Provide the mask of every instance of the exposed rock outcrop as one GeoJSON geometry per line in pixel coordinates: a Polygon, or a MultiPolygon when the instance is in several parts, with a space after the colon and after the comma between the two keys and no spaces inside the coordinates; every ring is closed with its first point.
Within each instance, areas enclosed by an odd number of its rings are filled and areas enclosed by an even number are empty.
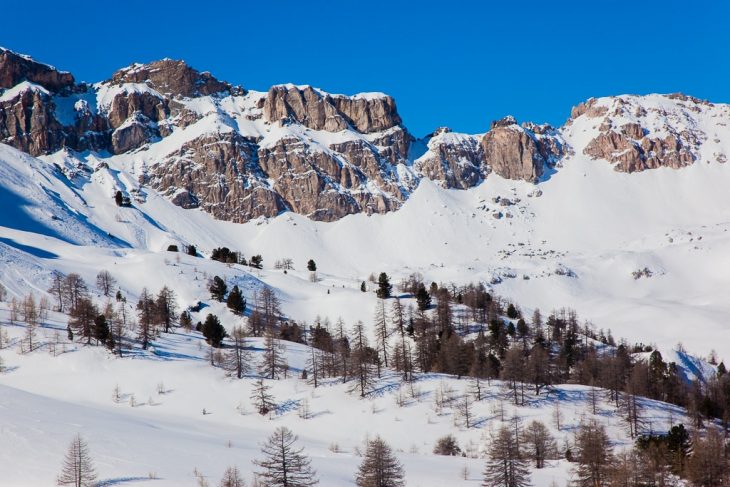
{"type": "Polygon", "coordinates": [[[72,88],[75,84],[74,77],[69,73],[56,70],[54,67],[41,63],[39,63],[26,56],[21,55],[11,51],[0,48],[0,88],[11,88],[26,80],[44,87],[48,90],[54,92],[59,92],[65,89],[72,88]]]}
{"type": "Polygon", "coordinates": [[[596,106],[597,98],[590,98],[590,99],[572,108],[571,113],[570,122],[580,116],[585,114],[587,117],[592,118],[600,117],[606,114],[608,110],[608,108],[604,106],[596,106]]]}
{"type": "Polygon", "coordinates": [[[265,119],[270,122],[287,119],[300,123],[312,129],[336,132],[352,127],[359,132],[366,134],[386,130],[401,124],[401,119],[397,112],[394,100],[389,96],[377,94],[369,95],[357,95],[353,97],[326,94],[309,86],[300,87],[292,85],[279,85],[271,88],[268,93],[263,108],[265,119]]]}
{"type": "Polygon", "coordinates": [[[187,65],[184,61],[167,59],[145,64],[135,64],[114,73],[111,79],[111,84],[136,83],[145,83],[160,93],[170,97],[193,97],[209,95],[222,92],[229,92],[233,89],[230,84],[219,81],[207,72],[200,72],[187,65]]]}
{"type": "Polygon", "coordinates": [[[382,131],[399,125],[403,122],[397,112],[395,101],[392,97],[382,94],[362,94],[352,97],[348,97],[340,95],[334,97],[335,106],[340,113],[361,133],[370,133],[382,131]]]}
{"type": "Polygon", "coordinates": [[[496,174],[508,179],[516,179],[534,182],[542,176],[547,168],[554,165],[558,159],[564,155],[565,149],[558,132],[550,126],[539,126],[532,124],[518,125],[513,117],[507,117],[501,120],[493,122],[490,131],[485,134],[481,142],[486,163],[496,174]]]}
{"type": "Polygon", "coordinates": [[[259,148],[258,155],[260,167],[269,178],[274,180],[273,188],[293,211],[306,215],[313,219],[329,221],[341,218],[346,215],[363,211],[383,213],[399,206],[399,194],[382,194],[389,189],[389,184],[379,175],[380,165],[376,153],[369,147],[356,142],[336,146],[335,148],[349,153],[355,163],[344,164],[336,153],[312,149],[301,139],[290,137],[280,139],[274,146],[259,148]],[[364,185],[368,182],[384,185],[383,191],[376,194],[365,190],[364,185]],[[371,174],[370,179],[365,175],[366,171],[371,174]]]}
{"type": "MultiPolygon", "coordinates": [[[[726,131],[723,117],[730,116],[730,109],[681,94],[592,98],[574,108],[567,123],[561,129],[529,123],[518,124],[512,116],[494,122],[484,135],[460,134],[444,128],[417,142],[404,126],[393,99],[385,94],[333,95],[309,86],[277,85],[265,92],[248,92],[192,68],[181,61],[165,60],[129,66],[114,73],[109,80],[94,85],[76,84],[72,75],[0,48],[0,141],[37,156],[65,148],[124,154],[136,151],[133,158],[145,168],[141,181],[170,198],[173,203],[184,208],[199,208],[220,219],[243,222],[259,217],[272,217],[288,209],[318,220],[334,220],[353,213],[382,213],[400,208],[423,177],[449,188],[467,189],[483,182],[493,172],[504,178],[538,183],[573,150],[566,141],[580,145],[575,149],[594,159],[605,159],[619,171],[632,172],[664,167],[679,169],[701,158],[708,120],[717,119],[714,131],[726,131]]],[[[704,151],[704,160],[726,162],[727,155],[715,135],[710,149],[704,151]]]]}
{"type": "Polygon", "coordinates": [[[333,104],[332,98],[309,86],[301,87],[286,85],[270,87],[264,104],[263,111],[265,120],[272,122],[290,119],[314,130],[325,130],[331,132],[337,132],[348,128],[348,124],[333,104]]]}
{"type": "Polygon", "coordinates": [[[121,154],[136,149],[140,147],[150,140],[159,135],[155,124],[146,117],[140,113],[135,113],[132,117],[114,131],[111,136],[111,143],[112,151],[116,154],[121,154]]]}
{"type": "Polygon", "coordinates": [[[428,151],[414,163],[415,168],[427,178],[441,182],[444,187],[464,189],[475,186],[485,177],[488,169],[485,163],[484,151],[477,136],[453,133],[450,129],[444,127],[437,130],[428,138],[428,151]]]}
{"type": "Polygon", "coordinates": [[[628,173],[664,167],[677,169],[690,165],[697,159],[703,136],[694,128],[696,124],[689,113],[702,111],[701,106],[712,107],[709,103],[679,94],[673,94],[662,97],[655,95],[656,103],[645,106],[637,97],[628,96],[605,99],[600,105],[594,100],[589,100],[591,106],[587,111],[582,109],[573,112],[579,116],[592,110],[603,117],[596,136],[590,140],[583,150],[584,154],[594,159],[603,159],[614,165],[615,170],[628,173]],[[660,99],[674,100],[680,105],[672,108],[660,99]]]}
{"type": "Polygon", "coordinates": [[[48,91],[35,85],[26,84],[14,96],[6,94],[0,98],[0,141],[35,156],[41,155],[53,150],[61,148],[65,139],[62,127],[55,118],[53,112],[53,104],[48,91]]]}
{"type": "Polygon", "coordinates": [[[257,176],[256,151],[256,143],[233,132],[206,135],[185,143],[180,148],[149,168],[143,177],[143,182],[169,196],[174,203],[185,208],[200,208],[210,213],[216,218],[236,222],[243,222],[262,216],[272,217],[287,208],[279,195],[263,184],[257,176]]]}
{"type": "Polygon", "coordinates": [[[688,138],[686,133],[684,138],[670,133],[663,138],[653,138],[641,136],[637,138],[628,134],[624,131],[620,133],[612,130],[608,130],[600,134],[589,143],[583,153],[595,159],[604,159],[615,165],[616,170],[622,172],[633,172],[662,167],[668,167],[676,169],[692,164],[695,159],[692,153],[684,145],[681,139],[688,138]]]}

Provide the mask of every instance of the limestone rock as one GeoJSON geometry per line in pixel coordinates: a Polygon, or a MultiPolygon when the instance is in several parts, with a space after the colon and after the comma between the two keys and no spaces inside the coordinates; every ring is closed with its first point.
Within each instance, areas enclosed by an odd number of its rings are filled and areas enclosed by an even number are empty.
{"type": "Polygon", "coordinates": [[[552,127],[527,124],[523,126],[518,125],[512,116],[493,123],[490,131],[485,134],[481,142],[486,162],[493,172],[507,179],[523,180],[534,182],[542,176],[546,167],[552,166],[565,152],[565,147],[556,131],[552,127]]]}
{"type": "Polygon", "coordinates": [[[400,125],[402,121],[397,111],[395,103],[392,97],[381,94],[376,94],[370,95],[364,94],[352,97],[348,97],[340,95],[334,97],[335,105],[338,111],[361,133],[369,133],[382,131],[400,125]]]}
{"type": "Polygon", "coordinates": [[[62,72],[57,70],[51,66],[37,62],[26,56],[23,56],[11,51],[0,48],[0,88],[11,88],[26,80],[42,86],[48,90],[54,92],[60,92],[61,90],[73,87],[75,83],[74,77],[69,72],[62,72]]]}
{"type": "Polygon", "coordinates": [[[603,116],[608,110],[607,106],[597,105],[597,98],[591,98],[585,102],[583,102],[576,106],[571,109],[571,115],[570,119],[573,120],[584,114],[590,118],[595,118],[603,116]]]}
{"type": "Polygon", "coordinates": [[[192,97],[209,95],[222,92],[229,92],[233,89],[230,84],[219,81],[207,72],[200,72],[187,65],[184,61],[164,59],[147,64],[135,64],[114,73],[111,80],[111,84],[136,83],[145,83],[160,93],[172,97],[192,97]]]}
{"type": "Polygon", "coordinates": [[[148,118],[138,112],[129,120],[115,130],[111,136],[111,141],[112,149],[115,154],[121,154],[136,149],[140,147],[156,136],[157,131],[155,126],[148,118]]]}
{"type": "Polygon", "coordinates": [[[310,86],[301,88],[294,86],[275,86],[270,89],[264,102],[263,111],[265,120],[272,122],[289,119],[315,130],[324,130],[332,132],[336,132],[347,129],[348,125],[344,118],[339,114],[330,97],[322,94],[310,86]]]}
{"type": "Polygon", "coordinates": [[[478,137],[464,134],[456,134],[446,127],[436,130],[428,139],[428,151],[414,163],[415,168],[426,177],[432,180],[440,182],[444,187],[465,189],[477,185],[486,175],[488,169],[485,164],[484,152],[478,137]]]}
{"type": "Polygon", "coordinates": [[[55,118],[53,114],[53,103],[48,93],[38,89],[29,88],[22,91],[16,97],[0,102],[0,142],[7,144],[35,156],[41,155],[60,148],[64,143],[65,137],[62,126],[55,118]]]}
{"type": "Polygon", "coordinates": [[[399,206],[399,193],[389,197],[360,190],[369,179],[364,173],[369,173],[374,184],[382,184],[385,191],[392,189],[380,173],[381,167],[376,151],[370,146],[361,142],[354,142],[335,146],[335,149],[348,153],[351,159],[347,165],[336,154],[310,148],[303,140],[293,137],[286,137],[277,141],[273,146],[259,148],[258,159],[261,168],[268,178],[274,180],[273,188],[293,211],[306,215],[313,219],[328,221],[338,219],[346,215],[363,211],[370,212],[385,212],[399,206]]]}
{"type": "Polygon", "coordinates": [[[107,117],[112,128],[116,129],[125,123],[128,119],[136,114],[142,115],[148,119],[157,122],[167,118],[169,111],[166,100],[145,92],[133,92],[129,93],[119,93],[113,98],[112,102],[107,111],[107,117]]]}
{"type": "Polygon", "coordinates": [[[677,169],[690,165],[697,159],[703,136],[694,128],[695,124],[690,114],[712,105],[697,99],[678,94],[661,97],[665,100],[675,100],[679,105],[674,109],[665,103],[645,106],[638,97],[631,96],[610,98],[602,102],[604,121],[598,128],[598,134],[585,146],[583,153],[594,159],[604,159],[613,164],[615,170],[628,173],[664,167],[677,169]],[[614,120],[626,120],[617,129],[614,120]]]}
{"type": "Polygon", "coordinates": [[[309,86],[300,87],[292,85],[280,85],[271,87],[263,104],[264,119],[270,122],[289,119],[315,130],[322,130],[336,132],[347,129],[351,126],[360,133],[366,134],[385,130],[400,125],[401,121],[393,99],[384,95],[369,96],[365,95],[357,95],[353,97],[326,94],[309,86]]]}
{"type": "Polygon", "coordinates": [[[183,144],[178,150],[166,156],[163,160],[149,168],[143,180],[155,189],[170,196],[173,203],[186,208],[198,207],[210,213],[216,218],[236,222],[244,222],[261,216],[272,217],[286,209],[285,204],[276,193],[262,184],[256,174],[257,168],[255,163],[256,153],[255,143],[234,132],[227,133],[208,134],[183,144]]]}

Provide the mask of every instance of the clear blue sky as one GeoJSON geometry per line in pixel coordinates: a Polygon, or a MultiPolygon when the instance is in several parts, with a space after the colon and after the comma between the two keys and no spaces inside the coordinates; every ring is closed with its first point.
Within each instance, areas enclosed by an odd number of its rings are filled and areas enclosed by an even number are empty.
{"type": "Polygon", "coordinates": [[[74,73],[78,80],[95,81],[108,78],[114,70],[136,61],[145,62],[164,57],[183,59],[198,69],[211,71],[216,77],[252,89],[264,90],[274,83],[290,82],[313,85],[335,93],[382,91],[394,96],[406,125],[419,137],[444,124],[460,131],[479,132],[486,130],[490,121],[511,113],[519,119],[560,124],[568,117],[571,106],[589,97],[615,94],[681,91],[717,102],[730,102],[730,1],[661,1],[481,1],[401,2],[396,0],[367,2],[263,1],[192,2],[186,1],[32,1],[11,0],[2,6],[0,44],[74,73]]]}

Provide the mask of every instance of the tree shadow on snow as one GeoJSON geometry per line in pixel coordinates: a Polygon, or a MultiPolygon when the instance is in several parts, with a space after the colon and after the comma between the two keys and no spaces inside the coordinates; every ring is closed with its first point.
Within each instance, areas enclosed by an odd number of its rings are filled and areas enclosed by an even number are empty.
{"type": "Polygon", "coordinates": [[[102,480],[96,483],[94,487],[109,487],[119,485],[130,482],[135,482],[148,481],[161,480],[156,478],[144,477],[139,476],[137,477],[122,477],[102,480]]]}

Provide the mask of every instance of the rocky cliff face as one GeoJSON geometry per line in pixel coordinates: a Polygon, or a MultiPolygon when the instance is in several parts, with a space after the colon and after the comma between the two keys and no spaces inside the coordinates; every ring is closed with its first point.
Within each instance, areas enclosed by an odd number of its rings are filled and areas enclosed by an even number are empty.
{"type": "MultiPolygon", "coordinates": [[[[677,169],[690,165],[703,157],[702,149],[707,139],[707,133],[700,128],[700,119],[707,115],[711,119],[723,116],[724,107],[719,108],[710,103],[680,94],[673,95],[625,96],[590,100],[574,108],[567,126],[571,126],[577,120],[584,126],[589,125],[592,136],[581,152],[595,160],[605,160],[612,164],[617,171],[630,173],[665,167],[677,169]]],[[[716,152],[708,160],[724,160],[724,154],[716,152]]]]}
{"type": "Polygon", "coordinates": [[[207,72],[200,72],[190,67],[184,61],[165,59],[147,64],[135,64],[114,73],[110,81],[113,85],[122,85],[128,83],[144,83],[161,94],[170,98],[206,96],[225,92],[230,93],[234,88],[229,84],[218,80],[207,72]]]}
{"type": "Polygon", "coordinates": [[[267,121],[292,120],[314,130],[322,130],[333,132],[352,129],[365,134],[383,131],[400,125],[401,121],[392,98],[383,94],[363,94],[352,97],[328,94],[308,86],[281,85],[272,87],[267,94],[264,104],[264,116],[267,121]]]}
{"type": "Polygon", "coordinates": [[[28,57],[0,48],[0,89],[5,89],[0,96],[0,142],[8,144],[36,156],[56,150],[64,146],[66,141],[73,139],[72,133],[67,133],[55,117],[54,95],[81,89],[75,85],[75,81],[71,73],[61,72],[51,66],[36,62],[28,57]]]}
{"type": "Polygon", "coordinates": [[[547,168],[553,166],[566,152],[561,138],[555,129],[546,125],[540,126],[532,124],[524,124],[520,126],[513,117],[507,117],[501,120],[493,122],[490,131],[486,133],[481,142],[486,162],[495,173],[507,179],[517,179],[526,181],[535,182],[542,176],[547,168]]]}
{"type": "Polygon", "coordinates": [[[7,89],[15,86],[24,81],[28,81],[41,86],[47,90],[53,92],[60,92],[66,89],[70,89],[75,86],[75,82],[74,78],[70,73],[58,71],[53,67],[45,64],[39,63],[26,56],[21,55],[5,49],[0,48],[0,88],[7,89]]]}
{"type": "Polygon", "coordinates": [[[428,150],[424,155],[415,161],[414,166],[416,170],[431,180],[440,181],[447,188],[467,189],[476,185],[484,179],[489,171],[479,137],[470,135],[454,133],[448,128],[444,127],[434,132],[428,139],[427,144],[428,150]]]}
{"type": "Polygon", "coordinates": [[[418,141],[405,128],[393,99],[385,94],[334,95],[309,86],[277,85],[264,92],[249,91],[214,78],[210,73],[197,71],[181,61],[167,59],[147,64],[135,64],[114,73],[109,80],[93,85],[77,84],[71,74],[0,48],[0,141],[37,156],[65,149],[109,152],[108,164],[132,160],[139,165],[140,181],[184,208],[199,208],[221,219],[242,223],[258,217],[272,217],[288,209],[325,222],[360,212],[381,213],[398,209],[423,177],[449,188],[467,189],[493,176],[536,183],[573,153],[607,161],[618,171],[633,172],[665,167],[678,169],[700,160],[725,162],[727,157],[710,132],[721,130],[730,114],[729,108],[682,95],[623,96],[588,100],[574,108],[566,125],[560,128],[528,123],[518,124],[511,116],[492,123],[489,131],[481,135],[458,134],[445,127],[418,141]]]}

